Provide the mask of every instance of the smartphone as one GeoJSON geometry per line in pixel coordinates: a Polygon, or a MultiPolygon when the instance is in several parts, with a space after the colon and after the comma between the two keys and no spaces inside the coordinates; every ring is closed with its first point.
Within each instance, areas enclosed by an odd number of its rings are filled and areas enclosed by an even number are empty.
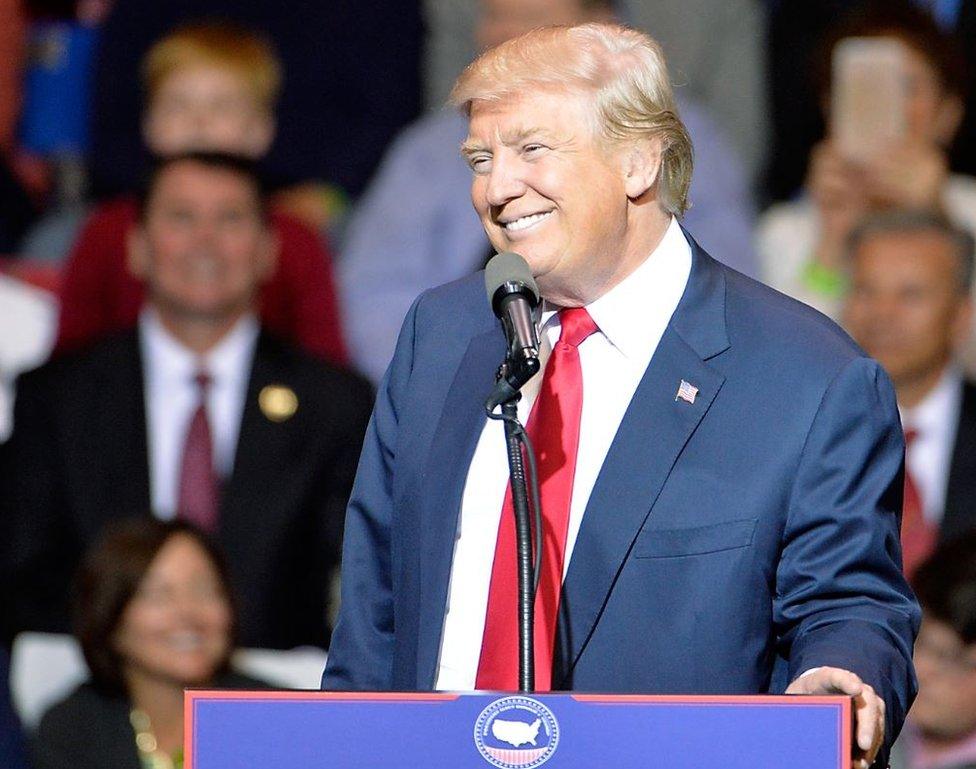
{"type": "Polygon", "coordinates": [[[905,44],[894,38],[877,37],[873,38],[847,38],[838,43],[833,52],[830,131],[842,154],[853,162],[866,162],[885,144],[904,137],[906,129],[907,69],[905,44]]]}

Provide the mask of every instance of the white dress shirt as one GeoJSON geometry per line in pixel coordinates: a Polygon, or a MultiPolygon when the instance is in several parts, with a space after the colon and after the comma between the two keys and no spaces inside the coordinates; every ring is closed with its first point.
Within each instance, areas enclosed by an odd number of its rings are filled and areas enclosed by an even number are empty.
{"type": "Polygon", "coordinates": [[[962,373],[956,368],[951,366],[946,369],[937,385],[912,409],[900,409],[904,430],[914,429],[918,434],[907,453],[906,464],[919,491],[925,519],[932,524],[940,524],[943,517],[951,462],[959,420],[962,397],[962,373]]]}
{"type": "Polygon", "coordinates": [[[203,357],[185,347],[164,328],[154,310],[148,307],[140,314],[139,327],[143,363],[152,513],[163,520],[175,517],[178,502],[181,462],[189,424],[199,404],[199,387],[194,378],[201,370],[211,377],[207,398],[207,412],[213,445],[214,468],[219,478],[228,478],[232,471],[247,388],[259,326],[255,316],[248,315],[241,319],[221,341],[203,357]]]}
{"type": "MultiPolygon", "coordinates": [[[[586,308],[599,329],[579,346],[584,391],[578,452],[564,563],[565,576],[588,499],[621,420],[684,291],[691,268],[691,248],[674,218],[657,248],[631,275],[586,308]]],[[[502,507],[509,478],[503,426],[500,422],[487,419],[470,466],[461,505],[435,689],[461,691],[474,689],[484,628],[490,580],[502,507]]],[[[543,365],[559,336],[560,324],[556,310],[548,307],[542,314],[541,336],[543,365]]],[[[518,415],[525,424],[541,384],[541,372],[523,388],[518,415]]]]}

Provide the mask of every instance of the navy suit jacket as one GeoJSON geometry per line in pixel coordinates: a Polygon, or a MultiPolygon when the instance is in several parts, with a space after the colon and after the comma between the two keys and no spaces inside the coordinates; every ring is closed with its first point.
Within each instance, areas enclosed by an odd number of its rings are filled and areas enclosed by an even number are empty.
{"type": "MultiPolygon", "coordinates": [[[[809,667],[831,665],[855,671],[879,691],[887,702],[888,740],[894,736],[915,694],[912,649],[919,609],[900,572],[898,533],[903,471],[903,442],[892,386],[881,369],[826,317],[719,264],[693,242],[693,265],[688,285],[621,423],[590,497],[562,590],[553,688],[610,692],[747,694],[781,690],[809,667]],[[694,404],[675,398],[681,379],[699,388],[694,404]]],[[[422,294],[407,316],[392,363],[380,387],[346,519],[340,614],[323,680],[324,688],[353,690],[428,690],[434,687],[462,490],[485,419],[483,405],[505,350],[503,333],[486,302],[481,274],[422,294]]]]}

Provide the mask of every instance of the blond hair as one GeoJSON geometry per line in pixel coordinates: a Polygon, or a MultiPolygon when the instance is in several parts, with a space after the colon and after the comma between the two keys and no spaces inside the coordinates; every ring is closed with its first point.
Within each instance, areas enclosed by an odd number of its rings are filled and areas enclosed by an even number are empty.
{"type": "Polygon", "coordinates": [[[225,69],[240,77],[261,109],[272,112],[280,90],[282,77],[281,65],[270,43],[262,36],[232,23],[201,22],[185,25],[156,42],[145,55],[142,65],[143,83],[149,103],[155,99],[163,82],[176,72],[203,66],[225,69]]]}
{"type": "Polygon", "coordinates": [[[451,93],[451,102],[468,115],[473,101],[497,101],[520,96],[535,90],[560,90],[594,98],[596,128],[609,143],[620,144],[643,138],[655,138],[661,141],[662,149],[659,200],[665,210],[680,217],[688,207],[688,190],[692,176],[693,154],[691,140],[677,112],[663,53],[658,43],[644,33],[615,24],[591,23],[570,27],[543,27],[503,43],[485,52],[464,70],[451,93]]]}

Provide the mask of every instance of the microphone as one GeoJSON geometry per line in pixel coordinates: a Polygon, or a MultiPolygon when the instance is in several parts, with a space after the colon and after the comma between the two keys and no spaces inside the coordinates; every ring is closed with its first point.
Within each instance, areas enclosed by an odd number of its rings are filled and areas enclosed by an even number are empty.
{"type": "Polygon", "coordinates": [[[540,368],[538,334],[532,312],[539,305],[540,297],[537,285],[524,258],[514,252],[504,252],[493,257],[487,264],[485,270],[485,282],[488,300],[495,315],[501,320],[509,347],[504,367],[504,372],[486,403],[486,407],[490,412],[499,404],[514,397],[520,389],[540,368]]]}

